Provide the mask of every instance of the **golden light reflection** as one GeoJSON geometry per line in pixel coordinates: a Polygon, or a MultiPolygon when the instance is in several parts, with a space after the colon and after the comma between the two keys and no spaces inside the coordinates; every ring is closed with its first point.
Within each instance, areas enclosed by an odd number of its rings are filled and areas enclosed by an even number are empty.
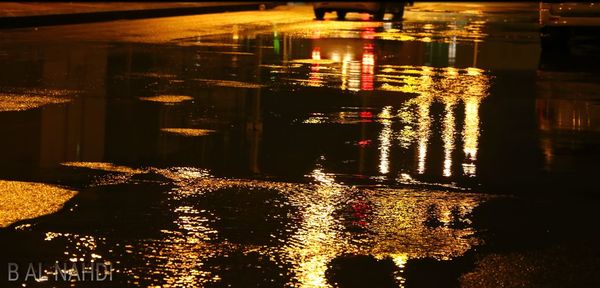
{"type": "Polygon", "coordinates": [[[373,220],[369,230],[375,234],[369,243],[374,244],[370,250],[372,254],[395,256],[399,267],[410,258],[430,257],[442,260],[449,259],[462,254],[478,243],[477,239],[472,237],[475,231],[471,228],[455,229],[450,227],[450,221],[442,219],[442,215],[451,215],[454,210],[452,221],[468,221],[466,218],[468,214],[481,200],[478,195],[457,195],[453,193],[448,193],[429,191],[414,191],[398,189],[383,189],[372,193],[369,199],[375,208],[373,220]],[[443,227],[428,227],[425,221],[432,217],[439,217],[437,220],[443,223],[443,227]],[[430,215],[430,207],[437,207],[440,213],[436,215],[430,215]]]}
{"type": "Polygon", "coordinates": [[[427,146],[429,141],[431,121],[430,112],[430,107],[433,100],[433,96],[430,92],[431,88],[434,84],[433,80],[431,77],[431,70],[429,67],[423,68],[423,74],[419,79],[419,83],[420,95],[416,98],[413,99],[417,106],[417,120],[418,118],[417,127],[418,149],[417,172],[421,174],[425,173],[425,166],[427,155],[427,146]]]}
{"type": "MultiPolygon", "coordinates": [[[[360,192],[350,187],[336,183],[332,175],[326,173],[319,166],[310,174],[317,184],[308,195],[291,195],[292,201],[303,206],[304,215],[297,233],[284,249],[294,267],[295,280],[299,282],[294,287],[331,287],[324,275],[331,260],[344,254],[371,255],[378,259],[391,258],[401,272],[409,258],[430,257],[441,260],[447,260],[461,255],[480,242],[474,237],[474,230],[470,228],[451,228],[452,221],[469,223],[468,216],[474,207],[484,199],[481,195],[395,189],[365,189],[360,192]],[[358,225],[346,217],[335,216],[349,203],[362,203],[362,206],[369,207],[363,228],[369,231],[366,239],[358,234],[344,232],[346,225],[358,225]],[[428,227],[425,220],[432,216],[428,213],[431,206],[439,207],[440,220],[444,226],[440,228],[428,227]]],[[[400,273],[395,275],[398,286],[403,287],[404,279],[400,273]]]]}
{"type": "MultiPolygon", "coordinates": [[[[401,273],[404,272],[404,269],[407,262],[409,258],[408,255],[404,254],[391,254],[390,256],[395,265],[397,266],[401,273]]],[[[400,287],[404,287],[405,282],[405,278],[400,275],[402,274],[398,273],[397,274],[399,275],[396,275],[395,279],[398,283],[400,287]]]]}
{"type": "Polygon", "coordinates": [[[464,69],[449,67],[443,68],[385,65],[380,68],[387,73],[378,75],[382,90],[418,94],[415,98],[405,102],[398,112],[399,119],[404,125],[399,134],[400,146],[407,148],[416,137],[417,153],[417,173],[425,174],[432,117],[429,112],[433,102],[440,102],[444,104],[444,110],[441,135],[444,147],[444,160],[441,174],[446,177],[452,176],[452,154],[455,148],[455,142],[456,128],[454,111],[457,104],[462,101],[465,106],[465,122],[462,128],[463,146],[465,160],[462,166],[465,176],[475,176],[475,163],[477,154],[479,133],[479,106],[483,98],[487,97],[487,90],[489,85],[488,76],[480,69],[472,67],[464,69]],[[416,106],[415,112],[410,108],[416,106]]]}
{"type": "Polygon", "coordinates": [[[239,25],[233,25],[232,28],[232,39],[235,40],[239,40],[240,36],[239,38],[239,25]]]}
{"type": "Polygon", "coordinates": [[[343,191],[342,187],[335,183],[335,179],[330,175],[324,173],[321,169],[317,168],[310,175],[316,183],[314,193],[310,198],[306,198],[302,195],[295,195],[304,199],[297,199],[298,202],[305,202],[304,213],[297,233],[291,237],[294,239],[283,248],[287,256],[296,265],[293,269],[294,277],[298,283],[297,287],[330,287],[327,283],[325,276],[325,272],[327,269],[327,264],[340,252],[344,242],[339,239],[338,231],[335,228],[335,220],[333,217],[333,213],[338,203],[337,199],[343,191]]]}
{"type": "Polygon", "coordinates": [[[442,175],[449,178],[452,174],[452,154],[454,150],[455,125],[454,108],[461,91],[455,91],[456,86],[453,83],[459,75],[459,70],[452,67],[447,67],[446,71],[445,71],[448,76],[441,81],[442,85],[449,89],[441,99],[444,104],[444,117],[443,122],[442,137],[444,148],[444,161],[442,175]]]}
{"type": "Polygon", "coordinates": [[[359,91],[360,86],[361,66],[360,62],[358,61],[350,61],[349,64],[349,74],[348,85],[348,90],[355,91],[359,91]]]}
{"type": "Polygon", "coordinates": [[[124,78],[122,77],[131,78],[149,78],[170,79],[176,79],[178,76],[174,74],[163,73],[149,72],[129,72],[131,73],[126,73],[122,76],[118,77],[119,78],[124,78]]]}
{"type": "MultiPolygon", "coordinates": [[[[98,242],[105,242],[106,238],[102,237],[69,233],[47,232],[46,231],[44,241],[54,241],[58,239],[67,243],[66,245],[64,253],[70,263],[81,263],[84,265],[91,263],[101,263],[106,265],[106,270],[100,269],[96,270],[96,273],[102,273],[98,276],[105,277],[109,277],[117,270],[111,265],[115,264],[110,260],[97,253],[98,242]]],[[[57,279],[54,277],[61,277],[57,273],[76,275],[79,272],[73,268],[73,264],[67,265],[63,264],[58,266],[60,269],[55,271],[56,266],[54,266],[50,269],[43,269],[41,274],[44,281],[48,281],[48,279],[57,279]]]]}
{"type": "Polygon", "coordinates": [[[193,100],[193,98],[189,96],[181,95],[158,95],[160,96],[144,97],[140,97],[139,99],[143,101],[160,102],[160,103],[171,104],[179,103],[181,102],[193,100]]]}
{"type": "MultiPolygon", "coordinates": [[[[345,255],[370,255],[378,259],[391,259],[399,270],[394,275],[399,287],[404,287],[403,269],[409,259],[428,257],[440,260],[447,260],[461,255],[480,242],[470,224],[471,210],[489,197],[471,193],[455,193],[406,189],[389,189],[347,186],[337,181],[318,164],[310,175],[312,183],[308,184],[217,178],[201,170],[190,168],[164,169],[148,168],[175,180],[178,188],[170,192],[169,206],[173,214],[175,227],[160,231],[164,237],[143,240],[137,243],[123,244],[126,255],[140,255],[148,266],[122,271],[136,281],[149,274],[161,276],[154,285],[165,287],[200,286],[207,284],[220,284],[224,276],[204,265],[210,258],[226,259],[232,253],[261,253],[279,265],[290,267],[288,274],[293,280],[285,285],[292,287],[332,287],[325,275],[333,259],[345,255]],[[281,238],[282,246],[238,244],[225,241],[217,241],[220,231],[218,227],[211,227],[210,223],[219,217],[198,207],[193,197],[206,193],[218,193],[220,189],[233,187],[248,189],[272,189],[282,196],[287,205],[295,206],[300,214],[275,219],[287,223],[293,232],[289,238],[281,238]],[[427,224],[431,218],[443,224],[439,226],[431,226],[427,224]],[[354,213],[359,206],[365,208],[360,218],[354,213]],[[434,206],[436,213],[431,213],[434,206]]],[[[78,241],[86,251],[71,246],[67,251],[70,258],[94,257],[105,260],[103,256],[93,251],[102,239],[80,236],[78,241]]],[[[60,237],[76,238],[51,233],[46,235],[47,241],[60,237]]]]}
{"type": "Polygon", "coordinates": [[[417,172],[422,175],[425,171],[425,166],[427,154],[427,146],[429,139],[429,105],[424,105],[419,107],[419,116],[423,117],[419,123],[418,132],[418,163],[417,172]]]}
{"type": "MultiPolygon", "coordinates": [[[[343,186],[337,184],[332,176],[324,173],[321,169],[317,168],[310,174],[316,183],[315,189],[310,197],[312,199],[306,204],[298,232],[293,237],[293,241],[285,249],[288,256],[296,265],[293,269],[295,280],[300,284],[296,287],[330,287],[325,276],[327,265],[330,261],[343,251],[343,247],[347,245],[346,241],[341,236],[337,227],[337,222],[334,218],[333,214],[339,204],[339,199],[342,195],[343,191],[343,186]]],[[[309,196],[307,195],[297,195],[300,196],[309,196]]]]}
{"type": "MultiPolygon", "coordinates": [[[[374,43],[368,43],[364,45],[362,59],[353,60],[347,59],[343,50],[326,51],[327,45],[319,44],[316,40],[323,38],[352,38],[398,40],[402,41],[411,40],[416,40],[424,42],[448,42],[448,57],[449,65],[453,65],[456,60],[457,44],[463,41],[478,43],[488,35],[482,32],[487,22],[477,19],[468,19],[467,23],[462,23],[446,25],[440,25],[435,23],[415,24],[407,24],[402,30],[394,29],[386,29],[382,32],[374,33],[375,28],[385,24],[370,25],[361,22],[353,23],[341,23],[337,21],[320,21],[324,23],[312,23],[297,26],[302,37],[315,39],[312,55],[312,59],[296,59],[291,62],[310,64],[309,79],[306,83],[304,79],[288,79],[300,84],[305,85],[322,87],[327,85],[329,80],[338,80],[333,77],[323,80],[323,73],[318,72],[325,66],[333,71],[331,76],[339,76],[341,80],[340,89],[354,91],[375,89],[375,80],[386,78],[390,81],[389,75],[380,74],[373,72],[375,65],[375,53],[371,53],[374,43]],[[306,35],[307,31],[319,31],[326,34],[314,34],[306,35]],[[340,69],[334,64],[342,62],[340,69]]],[[[411,89],[403,85],[397,85],[384,81],[380,83],[382,90],[407,92],[411,89]]],[[[477,68],[468,68],[467,73],[475,77],[479,72],[477,68]]],[[[428,68],[416,67],[414,72],[420,75],[428,68]]],[[[297,33],[295,28],[289,27],[291,36],[297,33]]],[[[408,69],[403,69],[405,74],[409,73],[408,69]]],[[[389,71],[385,69],[381,72],[389,71]]],[[[464,75],[464,70],[460,70],[464,75]]],[[[338,81],[334,81],[337,86],[338,81]]]]}
{"type": "Polygon", "coordinates": [[[204,129],[190,128],[162,128],[161,131],[167,133],[183,136],[190,137],[206,136],[211,134],[215,132],[215,130],[204,129]]]}
{"type": "Polygon", "coordinates": [[[455,121],[453,109],[455,104],[452,98],[448,97],[443,99],[447,100],[446,101],[444,111],[445,114],[443,122],[443,127],[442,136],[444,144],[444,155],[443,176],[448,177],[452,175],[452,153],[454,149],[455,123],[455,121]]]}
{"type": "MultiPolygon", "coordinates": [[[[474,175],[474,163],[476,159],[479,131],[478,107],[481,100],[486,96],[488,84],[487,77],[481,69],[471,67],[466,69],[461,69],[450,67],[442,68],[383,65],[382,69],[388,73],[381,75],[382,89],[387,90],[419,94],[416,98],[405,102],[398,112],[398,116],[403,125],[401,131],[397,134],[401,147],[408,148],[413,139],[417,139],[417,172],[421,174],[425,173],[425,169],[431,124],[430,107],[434,101],[440,101],[445,104],[442,135],[444,144],[444,160],[442,174],[447,177],[452,176],[452,154],[454,150],[455,121],[454,108],[459,100],[465,103],[465,123],[463,127],[464,149],[467,162],[463,164],[466,175],[474,175]],[[414,117],[411,109],[413,105],[417,107],[414,117]]],[[[389,172],[387,136],[392,134],[390,122],[384,119],[378,120],[385,125],[380,137],[382,145],[380,159],[380,173],[385,174],[389,172]]],[[[305,123],[322,123],[334,121],[340,122],[330,117],[320,117],[318,121],[314,119],[305,123]]],[[[358,120],[344,119],[343,123],[354,123],[358,120]]]]}
{"type": "Polygon", "coordinates": [[[479,131],[479,111],[480,99],[476,97],[469,97],[464,99],[465,105],[465,121],[463,131],[463,150],[466,158],[463,167],[464,174],[471,176],[475,176],[476,172],[476,167],[474,163],[477,158],[479,131]]]}
{"type": "Polygon", "coordinates": [[[349,53],[345,53],[342,60],[341,75],[341,89],[345,91],[348,87],[348,83],[349,71],[350,62],[352,59],[352,55],[349,53]]]}
{"type": "Polygon", "coordinates": [[[70,167],[85,168],[104,171],[109,172],[114,172],[130,174],[142,173],[146,170],[137,169],[125,166],[121,166],[110,163],[104,162],[62,162],[61,165],[70,167]]]}
{"type": "Polygon", "coordinates": [[[412,14],[411,18],[418,21],[414,22],[403,23],[403,30],[393,29],[385,29],[387,23],[364,21],[322,21],[288,25],[286,28],[290,34],[297,37],[308,38],[314,37],[315,33],[310,31],[319,31],[319,38],[361,38],[390,40],[401,41],[421,41],[426,42],[435,40],[447,42],[454,38],[458,41],[480,42],[489,35],[484,32],[486,21],[478,15],[473,15],[476,17],[465,19],[466,23],[462,22],[454,25],[442,25],[430,23],[431,18],[423,18],[418,14],[412,14]],[[383,31],[372,33],[381,27],[383,31]]]}
{"type": "MultiPolygon", "coordinates": [[[[175,228],[160,230],[162,237],[146,239],[132,245],[126,246],[125,254],[138,254],[147,266],[138,267],[124,272],[136,281],[140,280],[141,276],[149,274],[162,276],[158,278],[151,278],[156,281],[155,285],[161,287],[200,287],[210,283],[217,283],[221,280],[220,276],[207,270],[204,265],[207,259],[224,255],[235,249],[235,245],[225,242],[215,244],[211,242],[219,232],[208,226],[210,222],[206,213],[191,205],[178,202],[198,193],[200,188],[209,190],[222,188],[226,185],[236,184],[236,181],[226,182],[214,178],[204,170],[184,167],[176,167],[168,169],[149,168],[143,172],[154,171],[161,174],[174,181],[178,188],[172,191],[169,208],[174,216],[173,222],[175,228]]],[[[254,247],[246,247],[250,250],[254,247]]]]}
{"type": "Polygon", "coordinates": [[[197,78],[192,80],[198,82],[211,86],[227,87],[236,88],[241,88],[256,89],[264,87],[264,85],[256,83],[245,82],[229,80],[225,80],[205,79],[200,79],[197,78]]]}
{"type": "Polygon", "coordinates": [[[34,218],[53,213],[59,211],[65,203],[78,193],[75,191],[48,184],[30,182],[12,181],[0,180],[0,227],[6,227],[16,222],[34,218]]]}
{"type": "Polygon", "coordinates": [[[143,255],[146,261],[151,261],[157,263],[165,263],[155,268],[155,273],[159,273],[163,275],[164,287],[193,287],[199,284],[197,279],[203,279],[203,283],[218,282],[218,276],[203,269],[203,263],[207,257],[219,254],[230,245],[226,243],[212,247],[208,242],[217,234],[216,230],[210,228],[206,225],[209,221],[192,206],[179,206],[174,208],[173,213],[177,216],[175,223],[179,229],[177,230],[162,230],[161,232],[166,238],[159,241],[149,240],[145,245],[150,248],[155,247],[153,253],[147,253],[143,255]]]}
{"type": "Polygon", "coordinates": [[[423,42],[429,42],[435,39],[435,40],[452,43],[458,41],[480,42],[489,35],[483,32],[486,22],[479,20],[470,20],[466,24],[458,25],[448,25],[435,27],[433,24],[425,24],[421,26],[418,24],[409,25],[405,26],[403,34],[414,37],[423,42]]]}
{"type": "Polygon", "coordinates": [[[71,98],[67,98],[60,95],[54,96],[31,95],[13,94],[0,94],[0,112],[15,111],[22,111],[39,108],[46,105],[55,104],[61,104],[70,102],[71,98]]]}

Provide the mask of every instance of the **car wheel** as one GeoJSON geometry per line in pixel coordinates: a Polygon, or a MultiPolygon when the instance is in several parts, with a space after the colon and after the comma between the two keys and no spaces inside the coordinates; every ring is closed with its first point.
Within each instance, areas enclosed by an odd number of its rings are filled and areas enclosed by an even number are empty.
{"type": "Polygon", "coordinates": [[[346,16],[347,12],[342,10],[339,10],[335,13],[337,13],[337,19],[340,20],[344,20],[346,16]]]}
{"type": "Polygon", "coordinates": [[[381,8],[380,6],[380,9],[374,13],[374,19],[377,21],[382,21],[384,20],[385,12],[385,6],[383,3],[381,8]]]}
{"type": "Polygon", "coordinates": [[[322,20],[324,19],[325,11],[321,9],[314,9],[315,18],[318,20],[322,20]]]}
{"type": "Polygon", "coordinates": [[[568,45],[570,36],[570,32],[568,29],[560,27],[543,27],[540,31],[540,37],[542,49],[547,50],[564,50],[568,49],[568,45]]]}
{"type": "Polygon", "coordinates": [[[399,21],[401,21],[403,19],[404,11],[404,6],[400,6],[393,14],[393,16],[392,20],[399,21]]]}

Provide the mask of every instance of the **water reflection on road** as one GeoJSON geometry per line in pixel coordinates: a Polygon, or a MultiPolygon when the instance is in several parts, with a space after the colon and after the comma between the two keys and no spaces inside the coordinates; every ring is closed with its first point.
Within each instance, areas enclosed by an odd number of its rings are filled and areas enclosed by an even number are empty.
{"type": "MultiPolygon", "coordinates": [[[[114,276],[136,286],[163,285],[172,286],[201,284],[208,286],[219,284],[238,285],[239,278],[230,271],[240,265],[261,270],[259,274],[243,278],[248,285],[257,286],[273,283],[278,286],[307,287],[325,287],[332,284],[325,276],[331,272],[330,262],[352,255],[372,256],[373,261],[390,261],[396,265],[394,283],[401,286],[403,282],[402,270],[408,259],[428,257],[441,260],[448,260],[461,255],[479,242],[471,223],[470,213],[474,207],[490,196],[471,193],[450,193],[431,190],[368,188],[358,188],[337,183],[334,177],[317,168],[309,176],[312,183],[306,184],[214,178],[203,170],[184,168],[139,170],[90,162],[86,163],[66,163],[72,169],[91,169],[105,173],[93,191],[86,190],[81,193],[105,193],[114,194],[80,199],[74,215],[59,213],[39,226],[19,228],[42,234],[34,241],[43,250],[49,243],[63,247],[47,259],[48,272],[55,261],[79,263],[95,260],[114,265],[114,276]],[[143,204],[155,213],[159,212],[166,219],[147,227],[137,227],[135,234],[118,232],[133,223],[92,228],[93,234],[80,224],[98,221],[102,216],[95,213],[105,210],[114,201],[122,202],[112,215],[121,215],[130,222],[142,216],[136,207],[132,212],[132,200],[143,204]],[[164,193],[162,200],[132,199],[127,195],[116,196],[113,192],[124,191],[139,190],[136,194],[164,193]],[[175,183],[175,188],[163,187],[166,183],[175,183]],[[69,220],[72,215],[80,219],[75,223],[69,220]],[[115,177],[115,173],[124,177],[115,177]]],[[[30,246],[19,244],[10,255],[21,255],[30,246]]],[[[382,271],[372,271],[377,278],[382,271]]],[[[52,279],[52,273],[44,275],[52,279]]]]}
{"type": "MultiPolygon", "coordinates": [[[[17,262],[43,261],[49,268],[55,261],[84,262],[93,260],[114,264],[116,287],[127,285],[142,286],[327,287],[360,281],[380,287],[408,285],[422,258],[450,264],[483,243],[473,212],[499,194],[529,196],[537,193],[537,187],[549,195],[570,186],[585,194],[598,156],[593,147],[598,143],[597,74],[546,70],[538,45],[534,25],[515,15],[487,14],[473,10],[450,13],[416,11],[402,23],[364,21],[350,17],[349,21],[307,21],[275,25],[260,23],[228,26],[212,34],[176,37],[162,44],[132,43],[127,41],[46,43],[2,43],[1,49],[14,57],[0,57],[0,124],[1,143],[0,184],[25,183],[80,193],[58,198],[48,211],[3,219],[3,225],[53,212],[64,204],[62,211],[0,230],[0,253],[17,262]]],[[[52,286],[47,280],[33,285],[52,286]]]]}

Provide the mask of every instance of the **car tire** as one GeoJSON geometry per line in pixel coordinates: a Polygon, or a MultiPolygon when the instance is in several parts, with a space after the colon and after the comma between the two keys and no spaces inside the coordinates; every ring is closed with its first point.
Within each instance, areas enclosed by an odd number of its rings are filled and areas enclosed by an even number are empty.
{"type": "Polygon", "coordinates": [[[397,21],[402,21],[402,20],[404,16],[404,6],[402,6],[398,8],[397,11],[394,11],[392,20],[397,21]]]}
{"type": "Polygon", "coordinates": [[[383,21],[385,16],[386,9],[385,8],[385,4],[382,4],[379,10],[374,13],[374,16],[373,16],[376,21],[383,21]]]}
{"type": "Polygon", "coordinates": [[[321,9],[314,9],[315,18],[318,20],[322,20],[324,19],[325,11],[321,9]]]}
{"type": "Polygon", "coordinates": [[[347,12],[343,10],[339,10],[337,11],[336,12],[338,21],[339,20],[345,20],[345,19],[347,12]]]}
{"type": "Polygon", "coordinates": [[[568,47],[570,36],[570,32],[567,28],[561,27],[549,27],[545,26],[540,31],[540,37],[541,45],[543,50],[564,50],[568,49],[568,47]]]}

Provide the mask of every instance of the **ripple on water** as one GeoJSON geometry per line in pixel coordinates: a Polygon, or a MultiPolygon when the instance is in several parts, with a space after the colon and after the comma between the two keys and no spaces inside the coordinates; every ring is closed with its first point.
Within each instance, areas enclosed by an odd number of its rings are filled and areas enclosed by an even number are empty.
{"type": "MultiPolygon", "coordinates": [[[[234,281],[226,280],[225,267],[230,267],[230,255],[258,252],[269,257],[273,263],[267,265],[280,267],[280,272],[287,277],[288,285],[300,287],[327,287],[331,284],[327,274],[334,260],[349,255],[361,255],[373,258],[374,263],[393,263],[397,270],[401,270],[409,259],[429,257],[440,260],[447,260],[459,256],[480,243],[471,225],[470,212],[480,203],[486,200],[486,196],[470,193],[457,193],[408,189],[386,189],[359,187],[350,187],[336,183],[326,175],[320,175],[316,184],[306,184],[212,178],[198,178],[179,187],[174,193],[180,200],[176,221],[185,232],[168,234],[169,241],[191,245],[197,249],[184,253],[193,253],[197,264],[204,267],[193,271],[204,271],[205,275],[211,275],[207,282],[234,281]],[[221,263],[218,269],[206,263],[221,263]]],[[[147,255],[151,260],[154,255],[147,255]]]]}
{"type": "MultiPolygon", "coordinates": [[[[235,274],[253,271],[253,282],[273,281],[293,287],[329,287],[340,278],[336,265],[345,265],[353,261],[369,267],[387,267],[383,273],[402,283],[402,271],[408,260],[422,258],[447,260],[460,256],[481,242],[471,224],[471,211],[490,197],[473,193],[455,192],[407,188],[401,189],[348,186],[337,182],[335,176],[317,169],[310,175],[314,180],[310,183],[291,183],[268,181],[220,178],[211,176],[202,170],[189,168],[158,169],[154,168],[143,169],[123,168],[109,163],[85,162],[71,166],[129,173],[158,173],[165,176],[162,181],[173,181],[177,185],[165,194],[167,198],[160,202],[170,225],[154,227],[162,236],[151,239],[131,239],[125,254],[100,254],[115,261],[126,261],[135,255],[136,259],[123,273],[130,279],[145,279],[154,285],[191,285],[198,283],[221,285],[237,283],[230,271],[242,269],[235,274]]],[[[105,239],[108,248],[123,242],[118,239],[105,239]]]]}

